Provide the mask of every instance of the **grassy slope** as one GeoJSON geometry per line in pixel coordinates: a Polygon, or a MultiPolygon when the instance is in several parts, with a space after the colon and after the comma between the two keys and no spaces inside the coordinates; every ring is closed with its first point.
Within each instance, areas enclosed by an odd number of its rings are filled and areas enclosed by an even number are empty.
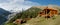
{"type": "Polygon", "coordinates": [[[25,11],[19,13],[14,17],[11,19],[10,20],[7,25],[15,25],[13,24],[12,24],[14,20],[18,19],[19,18],[23,18],[21,19],[28,18],[34,18],[39,14],[37,13],[41,11],[41,9],[37,8],[33,7],[35,8],[32,7],[31,8],[25,11]]]}
{"type": "MultiPolygon", "coordinates": [[[[21,24],[21,25],[60,25],[60,15],[57,16],[54,16],[54,17],[47,19],[43,17],[36,17],[36,18],[32,18],[32,19],[27,21],[27,23],[21,24]]],[[[17,19],[17,18],[25,18],[26,17],[26,15],[29,15],[27,17],[30,17],[31,15],[33,17],[38,15],[35,15],[37,13],[37,10],[39,12],[39,9],[36,9],[36,8],[30,8],[30,9],[28,9],[28,10],[16,15],[16,17],[12,19],[17,19]],[[22,15],[21,14],[22,14],[22,15]],[[20,16],[21,15],[21,16],[20,16]]],[[[12,23],[9,23],[5,25],[16,25],[12,23]]],[[[42,11],[40,10],[40,11],[42,11]]],[[[11,20],[11,21],[13,21],[11,20]]],[[[20,25],[20,24],[19,25],[20,25]]]]}
{"type": "Polygon", "coordinates": [[[57,16],[55,16],[51,18],[47,19],[43,17],[39,17],[33,18],[26,23],[21,25],[60,25],[60,16],[59,18],[60,15],[57,16]]]}
{"type": "MultiPolygon", "coordinates": [[[[57,15],[53,16],[55,17],[49,18],[47,19],[43,17],[38,17],[30,19],[32,20],[26,21],[28,22],[21,25],[60,25],[60,15],[55,16],[57,15]]],[[[60,9],[58,7],[59,12],[60,14],[60,9]]]]}

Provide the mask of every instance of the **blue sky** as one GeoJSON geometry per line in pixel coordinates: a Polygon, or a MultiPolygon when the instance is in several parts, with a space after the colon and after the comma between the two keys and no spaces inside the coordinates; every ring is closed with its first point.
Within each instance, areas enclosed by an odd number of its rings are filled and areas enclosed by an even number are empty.
{"type": "Polygon", "coordinates": [[[60,0],[0,0],[0,7],[6,10],[11,11],[12,9],[12,12],[16,12],[19,11],[17,12],[22,11],[22,8],[24,8],[24,10],[28,9],[33,6],[37,6],[46,5],[59,5],[60,7],[60,0]]]}
{"type": "Polygon", "coordinates": [[[36,2],[42,5],[48,5],[50,4],[55,5],[60,5],[60,0],[27,0],[29,1],[36,2]]]}

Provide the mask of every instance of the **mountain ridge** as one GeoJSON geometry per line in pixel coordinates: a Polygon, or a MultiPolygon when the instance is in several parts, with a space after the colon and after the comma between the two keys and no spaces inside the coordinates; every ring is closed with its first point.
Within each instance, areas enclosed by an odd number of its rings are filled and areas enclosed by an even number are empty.
{"type": "Polygon", "coordinates": [[[8,17],[7,16],[12,13],[10,13],[10,12],[5,10],[2,8],[0,8],[0,18],[1,22],[0,20],[0,25],[5,22],[6,22],[8,17]]]}

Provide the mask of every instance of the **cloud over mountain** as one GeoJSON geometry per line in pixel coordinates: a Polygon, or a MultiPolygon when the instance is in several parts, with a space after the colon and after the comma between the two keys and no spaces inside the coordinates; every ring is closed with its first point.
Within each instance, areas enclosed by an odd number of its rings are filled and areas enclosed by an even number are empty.
{"type": "Polygon", "coordinates": [[[18,12],[22,10],[23,7],[24,9],[25,10],[31,7],[32,6],[36,6],[41,4],[38,3],[25,0],[0,0],[0,7],[4,8],[3,9],[13,12],[18,12]],[[12,10],[13,11],[11,11],[11,10],[12,10]]]}

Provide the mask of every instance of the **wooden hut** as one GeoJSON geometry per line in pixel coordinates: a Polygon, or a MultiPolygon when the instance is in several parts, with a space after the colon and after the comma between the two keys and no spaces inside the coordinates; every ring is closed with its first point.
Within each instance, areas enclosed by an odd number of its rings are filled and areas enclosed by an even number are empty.
{"type": "Polygon", "coordinates": [[[48,7],[46,8],[39,13],[41,17],[42,16],[51,17],[55,15],[58,15],[58,10],[57,9],[49,8],[48,7]]]}

